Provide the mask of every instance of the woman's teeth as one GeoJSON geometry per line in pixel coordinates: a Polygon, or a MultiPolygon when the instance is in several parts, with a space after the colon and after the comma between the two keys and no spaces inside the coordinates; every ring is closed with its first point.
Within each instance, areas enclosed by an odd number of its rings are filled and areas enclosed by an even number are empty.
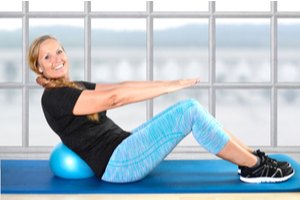
{"type": "Polygon", "coordinates": [[[58,70],[62,68],[64,65],[65,64],[61,64],[57,66],[53,69],[55,70],[58,70]]]}

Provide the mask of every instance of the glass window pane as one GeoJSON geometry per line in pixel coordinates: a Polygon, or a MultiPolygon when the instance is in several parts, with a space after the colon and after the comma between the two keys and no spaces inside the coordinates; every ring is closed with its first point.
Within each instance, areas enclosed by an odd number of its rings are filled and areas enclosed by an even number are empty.
{"type": "Polygon", "coordinates": [[[207,1],[191,0],[186,0],[184,1],[171,1],[173,2],[167,1],[154,1],[153,3],[154,11],[208,11],[208,3],[207,1]]]}
{"type": "Polygon", "coordinates": [[[22,23],[21,19],[6,19],[0,18],[0,82],[22,82],[22,33],[21,29],[22,23]]]}
{"type": "Polygon", "coordinates": [[[300,82],[300,45],[300,41],[299,37],[300,31],[300,19],[278,19],[278,81],[287,82],[300,82]]]}
{"type": "Polygon", "coordinates": [[[277,10],[280,11],[300,11],[299,2],[297,1],[278,1],[277,4],[277,10]]]}
{"type": "Polygon", "coordinates": [[[60,140],[59,138],[49,126],[45,118],[44,114],[42,110],[41,102],[41,98],[43,91],[42,89],[31,89],[29,92],[29,145],[32,146],[53,146],[59,142],[60,140]]]}
{"type": "Polygon", "coordinates": [[[0,12],[3,11],[21,11],[22,9],[22,1],[0,1],[0,12]]]}
{"type": "Polygon", "coordinates": [[[298,89],[292,90],[294,89],[282,89],[278,90],[278,145],[281,146],[299,146],[300,136],[299,137],[300,123],[299,125],[300,117],[300,113],[298,112],[297,111],[300,106],[300,90],[298,89]]]}
{"type": "MultiPolygon", "coordinates": [[[[187,89],[176,92],[177,93],[172,93],[159,97],[154,100],[154,115],[156,115],[164,111],[164,110],[180,101],[190,99],[192,98],[200,102],[200,104],[208,110],[208,104],[209,106],[208,99],[208,91],[204,89],[187,89]]],[[[195,146],[199,147],[199,145],[195,139],[194,138],[192,134],[189,134],[187,137],[182,140],[179,144],[179,146],[195,146]]]]}
{"type": "Polygon", "coordinates": [[[161,79],[175,79],[195,77],[200,77],[202,82],[208,82],[208,76],[208,21],[205,19],[154,19],[154,77],[156,80],[161,79]]]}
{"type": "MultiPolygon", "coordinates": [[[[29,35],[29,39],[30,43],[36,38],[46,34],[55,36],[61,43],[64,47],[68,57],[70,65],[70,78],[73,80],[84,80],[84,30],[83,28],[84,24],[83,19],[30,19],[29,24],[30,24],[29,35]]],[[[32,72],[30,72],[30,81],[35,82],[36,75],[32,72]]]]}
{"type": "Polygon", "coordinates": [[[216,114],[217,118],[224,126],[227,129],[240,139],[244,143],[248,145],[259,146],[265,146],[270,145],[270,125],[271,121],[270,116],[270,100],[271,94],[269,90],[262,90],[256,89],[242,90],[238,89],[234,90],[227,90],[218,90],[216,93],[216,114]]]}
{"type": "Polygon", "coordinates": [[[93,19],[92,22],[92,81],[97,82],[116,82],[128,80],[146,80],[146,42],[145,19],[93,19]],[[125,28],[123,24],[132,24],[132,26],[125,28]]]}
{"type": "Polygon", "coordinates": [[[46,1],[34,0],[30,0],[29,3],[29,10],[32,11],[83,11],[84,9],[84,1],[69,1],[53,0],[49,1],[51,2],[46,1]]]}
{"type": "Polygon", "coordinates": [[[219,11],[270,11],[271,6],[269,1],[245,1],[231,0],[228,0],[224,1],[217,1],[216,4],[216,10],[219,11]]]}
{"type": "Polygon", "coordinates": [[[0,89],[0,111],[1,109],[0,115],[1,127],[0,142],[0,146],[22,146],[22,90],[20,89],[0,89]]]}
{"type": "Polygon", "coordinates": [[[270,82],[270,21],[263,19],[216,19],[216,78],[217,82],[270,82]]]}
{"type": "Polygon", "coordinates": [[[146,1],[135,1],[129,0],[123,1],[115,0],[112,0],[108,1],[92,1],[92,11],[145,11],[146,9],[146,1]]]}

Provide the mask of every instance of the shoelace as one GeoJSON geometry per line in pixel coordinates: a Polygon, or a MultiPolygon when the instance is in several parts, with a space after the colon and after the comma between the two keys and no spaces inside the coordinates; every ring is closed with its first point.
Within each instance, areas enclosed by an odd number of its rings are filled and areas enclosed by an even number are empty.
{"type": "Polygon", "coordinates": [[[278,161],[274,159],[273,159],[268,156],[263,152],[262,152],[259,150],[256,151],[256,152],[259,157],[263,157],[266,161],[266,162],[270,162],[276,166],[277,168],[278,162],[278,161]]]}
{"type": "Polygon", "coordinates": [[[283,174],[281,169],[279,168],[278,168],[276,160],[274,163],[274,160],[270,159],[266,159],[263,170],[261,173],[261,176],[267,176],[265,177],[269,176],[273,177],[277,175],[277,173],[280,173],[281,178],[282,177],[282,173],[283,174]],[[273,173],[269,175],[269,172],[273,173]]]}

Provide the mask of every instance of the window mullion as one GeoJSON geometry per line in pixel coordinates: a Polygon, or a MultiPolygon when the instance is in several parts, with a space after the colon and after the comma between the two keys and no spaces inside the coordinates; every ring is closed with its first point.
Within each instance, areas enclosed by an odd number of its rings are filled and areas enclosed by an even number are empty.
{"type": "Polygon", "coordinates": [[[271,96],[271,114],[270,112],[271,118],[271,133],[270,142],[272,147],[277,147],[277,134],[278,136],[277,129],[278,116],[277,101],[277,75],[278,67],[277,69],[278,64],[277,61],[278,57],[277,30],[277,15],[276,17],[277,11],[277,2],[272,0],[271,5],[271,10],[272,14],[271,21],[271,81],[272,85],[271,96]]]}
{"type": "Polygon", "coordinates": [[[84,23],[84,76],[85,80],[90,81],[91,81],[91,19],[90,15],[91,9],[91,2],[89,1],[85,1],[84,4],[84,10],[85,14],[84,23]]]}
{"type": "Polygon", "coordinates": [[[22,4],[22,10],[23,14],[22,23],[22,77],[23,86],[22,91],[22,147],[28,147],[29,145],[29,89],[28,85],[29,81],[29,70],[27,66],[27,59],[26,61],[27,50],[29,42],[28,40],[29,36],[29,21],[28,16],[29,6],[29,2],[27,1],[23,1],[22,4]]]}
{"type": "MultiPolygon", "coordinates": [[[[153,80],[153,19],[152,15],[153,9],[153,2],[151,1],[147,1],[147,17],[146,26],[147,42],[147,46],[146,59],[147,57],[146,66],[146,79],[150,81],[153,80]]],[[[153,112],[154,114],[153,107],[153,100],[148,100],[146,106],[146,119],[148,120],[153,117],[153,112]]]]}
{"type": "Polygon", "coordinates": [[[214,13],[215,15],[215,3],[214,1],[210,1],[209,4],[209,10],[210,14],[209,19],[209,81],[210,85],[209,96],[209,108],[210,112],[214,117],[216,113],[216,102],[215,93],[216,95],[214,84],[215,84],[216,70],[215,61],[216,57],[216,45],[215,28],[216,30],[215,18],[214,13]]]}

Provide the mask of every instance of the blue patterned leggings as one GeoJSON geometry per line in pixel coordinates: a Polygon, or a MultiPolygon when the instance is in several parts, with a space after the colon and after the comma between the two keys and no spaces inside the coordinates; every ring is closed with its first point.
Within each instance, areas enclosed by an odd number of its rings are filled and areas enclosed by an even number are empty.
{"type": "Polygon", "coordinates": [[[153,170],[173,149],[179,142],[191,132],[200,145],[210,152],[216,154],[222,150],[230,138],[224,131],[222,127],[197,101],[191,99],[177,103],[156,116],[144,124],[132,131],[132,135],[127,138],[116,148],[111,157],[102,178],[103,181],[118,183],[124,183],[137,181],[143,178],[153,170]]]}

